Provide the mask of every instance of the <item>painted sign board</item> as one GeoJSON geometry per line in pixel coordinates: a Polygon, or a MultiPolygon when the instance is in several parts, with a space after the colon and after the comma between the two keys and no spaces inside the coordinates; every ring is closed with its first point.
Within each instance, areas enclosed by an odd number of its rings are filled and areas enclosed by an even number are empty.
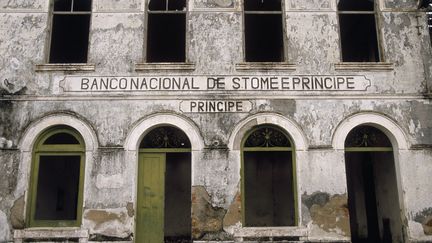
{"type": "Polygon", "coordinates": [[[232,100],[184,100],[180,102],[180,111],[187,113],[235,113],[248,112],[252,110],[252,104],[250,101],[232,100]]]}
{"type": "Polygon", "coordinates": [[[141,92],[164,91],[172,92],[191,91],[309,91],[313,92],[334,91],[366,91],[371,85],[371,81],[364,76],[360,75],[343,76],[321,75],[272,75],[248,76],[244,75],[234,76],[180,76],[138,76],[134,77],[128,76],[66,76],[60,82],[60,86],[64,92],[87,92],[96,93],[100,92],[104,93],[109,92],[141,92]]]}

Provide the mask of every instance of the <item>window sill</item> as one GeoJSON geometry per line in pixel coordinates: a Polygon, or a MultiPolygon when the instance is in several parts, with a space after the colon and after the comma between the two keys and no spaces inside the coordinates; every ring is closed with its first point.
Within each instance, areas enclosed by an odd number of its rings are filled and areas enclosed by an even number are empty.
{"type": "Polygon", "coordinates": [[[35,240],[40,239],[52,239],[69,238],[88,239],[89,235],[87,230],[81,229],[78,227],[54,227],[50,228],[46,227],[47,228],[29,228],[21,230],[14,230],[14,236],[15,242],[21,242],[26,239],[31,239],[35,240]]]}
{"type": "Polygon", "coordinates": [[[296,65],[294,64],[283,62],[244,62],[242,63],[237,63],[235,66],[236,70],[241,71],[265,71],[274,70],[289,71],[293,71],[296,69],[296,65]]]}
{"type": "Polygon", "coordinates": [[[136,63],[135,66],[135,71],[156,71],[160,70],[167,71],[194,71],[195,69],[195,64],[193,63],[136,63]]]}
{"type": "Polygon", "coordinates": [[[335,63],[334,66],[336,71],[390,71],[394,69],[393,63],[381,62],[341,62],[339,63],[335,63]]]}
{"type": "Polygon", "coordinates": [[[293,237],[306,238],[309,232],[307,228],[303,226],[282,226],[277,227],[247,227],[237,228],[234,232],[234,237],[238,239],[254,237],[293,237]]]}
{"type": "Polygon", "coordinates": [[[72,71],[76,72],[85,71],[95,71],[95,64],[91,64],[83,63],[85,64],[77,63],[69,63],[65,64],[61,63],[63,64],[36,64],[35,66],[35,70],[36,72],[55,71],[72,71]]]}

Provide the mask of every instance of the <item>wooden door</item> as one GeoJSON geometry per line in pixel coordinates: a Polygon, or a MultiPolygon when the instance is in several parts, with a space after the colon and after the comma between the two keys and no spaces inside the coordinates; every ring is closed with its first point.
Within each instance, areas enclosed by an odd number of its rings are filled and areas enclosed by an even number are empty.
{"type": "Polygon", "coordinates": [[[136,236],[136,243],[164,243],[164,206],[165,168],[166,158],[165,153],[141,153],[139,157],[138,176],[137,213],[136,236]]]}

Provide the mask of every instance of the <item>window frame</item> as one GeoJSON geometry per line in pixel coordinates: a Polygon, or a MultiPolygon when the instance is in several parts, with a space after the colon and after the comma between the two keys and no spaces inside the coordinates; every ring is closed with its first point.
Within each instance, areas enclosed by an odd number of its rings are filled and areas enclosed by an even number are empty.
{"type": "Polygon", "coordinates": [[[380,0],[373,0],[374,11],[364,11],[354,10],[346,11],[344,10],[340,11],[338,7],[338,3],[336,1],[336,11],[338,27],[339,41],[339,45],[340,63],[353,63],[354,62],[349,61],[343,61],[342,39],[341,36],[340,14],[350,15],[351,14],[355,15],[356,14],[373,14],[375,22],[375,28],[378,53],[378,61],[353,61],[356,63],[382,63],[386,62],[384,57],[385,57],[384,49],[382,45],[383,39],[382,34],[380,30],[381,23],[380,12],[381,14],[380,7],[380,0]]]}
{"type": "MultiPolygon", "coordinates": [[[[167,0],[167,5],[165,10],[149,10],[149,6],[150,0],[145,0],[144,10],[145,14],[144,15],[144,29],[143,62],[147,65],[173,64],[182,64],[189,63],[189,57],[188,53],[189,47],[188,42],[189,44],[189,37],[188,32],[189,28],[188,23],[190,17],[189,4],[189,0],[185,0],[185,4],[184,9],[186,9],[181,11],[179,10],[169,10],[168,7],[169,1],[176,1],[174,0],[167,0]],[[148,62],[148,43],[149,25],[148,18],[149,14],[185,14],[185,45],[184,47],[185,57],[184,61],[178,62],[148,62]]],[[[181,66],[180,69],[184,69],[181,66]]],[[[168,70],[172,70],[169,67],[168,70]]],[[[149,68],[152,69],[154,68],[149,68]]]]}
{"type": "Polygon", "coordinates": [[[55,0],[50,0],[49,5],[49,10],[48,15],[49,13],[49,24],[48,22],[49,27],[47,35],[46,47],[45,56],[45,63],[49,65],[56,65],[60,64],[67,65],[86,64],[88,63],[90,47],[90,35],[92,24],[93,6],[94,0],[89,0],[91,1],[90,10],[88,11],[74,11],[73,8],[74,0],[71,0],[71,10],[69,11],[56,11],[54,10],[55,0]],[[89,27],[88,34],[89,32],[87,47],[87,54],[86,61],[82,63],[61,63],[51,62],[51,48],[53,40],[53,31],[54,15],[89,15],[89,27]]]}
{"type": "Polygon", "coordinates": [[[287,46],[288,40],[286,28],[287,28],[286,19],[286,15],[285,0],[281,0],[281,10],[279,11],[253,11],[245,10],[245,1],[247,1],[248,0],[243,0],[242,2],[241,0],[242,6],[241,5],[242,11],[242,47],[242,51],[243,49],[242,58],[243,62],[248,64],[259,63],[287,63],[288,59],[288,55],[287,46]],[[246,24],[245,17],[248,11],[250,15],[251,14],[281,14],[282,24],[282,37],[283,51],[282,60],[278,61],[271,62],[265,61],[247,61],[246,58],[246,24]]]}
{"type": "Polygon", "coordinates": [[[32,155],[30,177],[28,191],[26,210],[26,226],[31,228],[34,227],[79,227],[82,221],[83,207],[84,178],[85,174],[85,144],[83,139],[79,133],[71,128],[67,127],[55,127],[48,129],[42,133],[36,141],[33,148],[32,155]],[[80,156],[80,163],[78,193],[77,197],[76,218],[75,220],[36,220],[35,217],[36,209],[37,189],[39,173],[40,160],[41,156],[80,156]],[[66,133],[73,136],[80,144],[66,144],[44,145],[45,140],[54,135],[59,133],[66,133]]]}
{"type": "MultiPolygon", "coordinates": [[[[289,134],[283,129],[277,126],[270,124],[264,124],[255,126],[245,133],[243,138],[242,138],[240,150],[241,164],[240,163],[241,201],[241,219],[242,227],[247,228],[251,226],[246,226],[246,209],[245,205],[246,201],[245,192],[246,187],[245,184],[245,165],[244,152],[291,152],[292,172],[292,186],[294,202],[293,209],[294,207],[294,226],[287,226],[290,227],[298,227],[302,225],[299,219],[299,203],[300,203],[298,195],[298,182],[297,167],[296,154],[297,152],[293,140],[289,134]],[[269,128],[277,130],[286,136],[291,146],[283,147],[246,147],[245,144],[248,139],[254,132],[265,128],[269,128]]],[[[277,226],[268,226],[268,228],[275,227],[279,227],[277,226]]]]}

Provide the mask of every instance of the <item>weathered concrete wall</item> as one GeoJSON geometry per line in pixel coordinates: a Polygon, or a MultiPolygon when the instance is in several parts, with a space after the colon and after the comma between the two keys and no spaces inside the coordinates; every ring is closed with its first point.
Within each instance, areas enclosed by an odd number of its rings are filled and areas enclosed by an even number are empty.
{"type": "Polygon", "coordinates": [[[124,145],[134,126],[145,117],[156,114],[177,114],[197,126],[206,148],[192,153],[192,232],[195,239],[231,239],[233,230],[241,226],[241,152],[227,147],[235,126],[248,117],[257,114],[279,114],[295,123],[303,133],[308,147],[305,151],[298,151],[296,165],[298,208],[301,225],[309,227],[311,239],[329,239],[349,237],[349,223],[344,153],[332,147],[333,137],[341,122],[356,113],[372,111],[394,120],[401,128],[411,148],[396,153],[403,212],[410,236],[417,239],[431,239],[432,191],[428,177],[432,172],[432,122],[430,118],[432,106],[427,94],[432,81],[432,60],[424,13],[416,12],[415,1],[381,1],[380,6],[388,11],[380,14],[380,32],[384,53],[384,61],[393,63],[394,69],[390,71],[336,71],[334,65],[340,62],[338,18],[336,12],[336,1],[324,0],[286,0],[284,6],[287,61],[296,65],[294,71],[237,71],[234,65],[243,61],[243,21],[240,1],[189,1],[187,60],[195,64],[195,71],[173,72],[157,70],[140,73],[135,72],[135,64],[143,62],[145,41],[145,0],[94,0],[90,34],[88,62],[95,64],[95,72],[34,72],[34,64],[43,64],[47,53],[49,8],[47,0],[8,0],[0,2],[0,36],[0,63],[0,178],[7,178],[0,181],[0,240],[11,240],[13,229],[25,228],[25,212],[29,167],[23,164],[32,154],[20,151],[23,134],[38,120],[51,114],[68,113],[85,123],[96,133],[98,145],[86,167],[83,221],[82,227],[88,229],[92,240],[132,240],[135,229],[137,158],[135,152],[125,150],[124,145]],[[168,75],[174,74],[199,75],[275,75],[279,74],[364,75],[372,81],[372,86],[361,92],[284,92],[262,91],[241,93],[227,92],[169,93],[100,95],[96,94],[71,95],[60,92],[58,82],[66,75],[111,76],[168,75]],[[242,99],[251,101],[254,108],[248,113],[220,113],[214,114],[182,113],[179,108],[181,99],[242,99]]]}

